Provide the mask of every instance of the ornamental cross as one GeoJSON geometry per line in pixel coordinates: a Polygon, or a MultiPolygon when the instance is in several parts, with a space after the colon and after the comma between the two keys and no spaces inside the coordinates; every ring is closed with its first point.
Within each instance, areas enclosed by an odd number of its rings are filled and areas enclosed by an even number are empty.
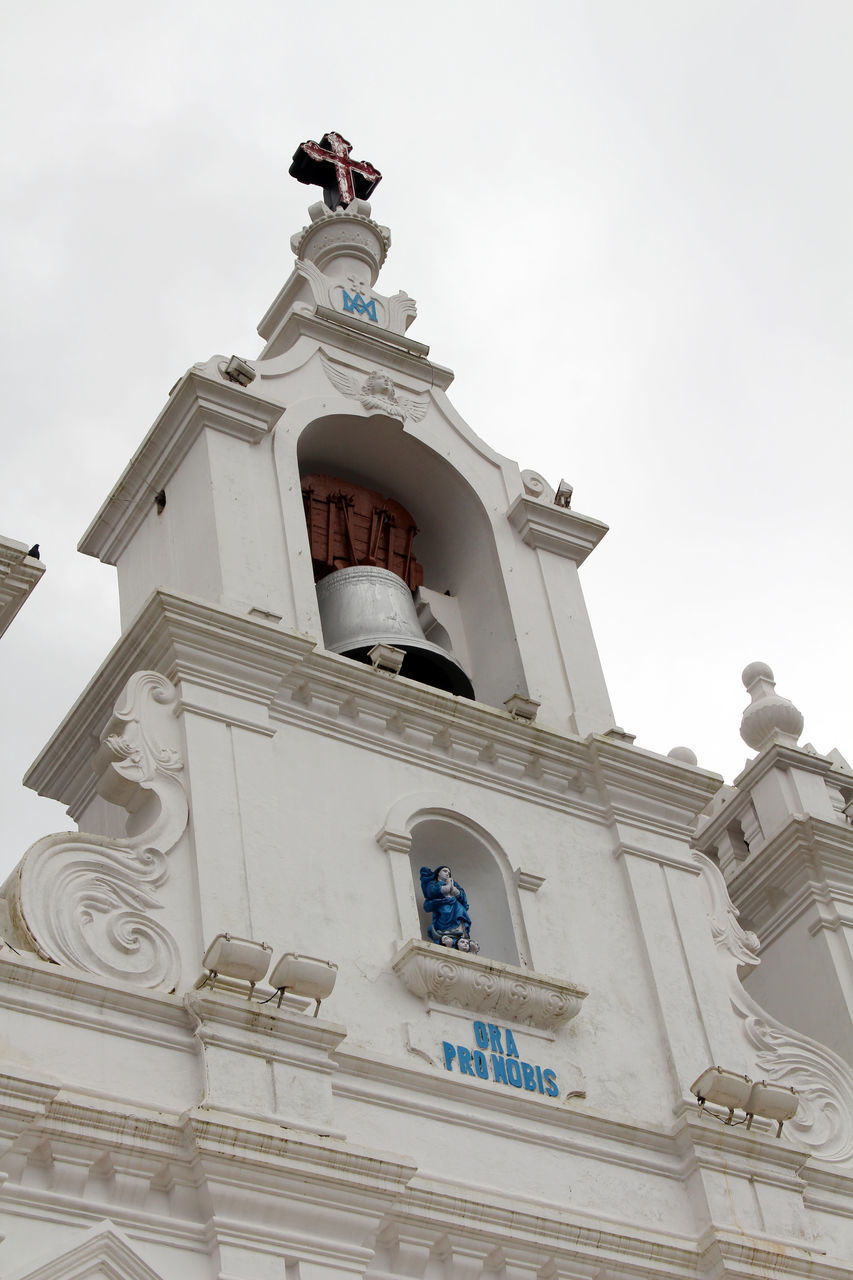
{"type": "Polygon", "coordinates": [[[350,204],[356,198],[367,199],[381,180],[381,173],[368,162],[354,161],[349,156],[353,146],[337,132],[329,132],[323,135],[319,144],[310,140],[299,144],[288,173],[302,183],[323,186],[325,204],[332,209],[350,204]]]}

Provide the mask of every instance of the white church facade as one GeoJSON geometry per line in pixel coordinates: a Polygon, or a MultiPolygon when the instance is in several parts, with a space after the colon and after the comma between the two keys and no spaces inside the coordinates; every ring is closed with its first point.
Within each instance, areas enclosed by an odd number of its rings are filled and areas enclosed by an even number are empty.
{"type": "Polygon", "coordinates": [[[741,732],[756,755],[731,788],[682,750],[665,757],[636,747],[614,720],[578,575],[607,526],[572,509],[571,492],[497,454],[460,418],[446,393],[453,378],[410,333],[414,300],[376,288],[391,238],[356,189],[310,207],[310,223],[293,237],[294,269],[258,327],[265,345],[257,359],[215,356],[187,371],[81,541],[81,550],[117,568],[123,634],[27,774],[27,785],[65,804],[78,829],[38,840],[4,885],[0,959],[0,1259],[6,1280],[342,1280],[628,1280],[739,1277],[853,1278],[853,774],[841,755],[799,745],[803,721],[760,662],[744,672],[751,699],[741,732]]]}

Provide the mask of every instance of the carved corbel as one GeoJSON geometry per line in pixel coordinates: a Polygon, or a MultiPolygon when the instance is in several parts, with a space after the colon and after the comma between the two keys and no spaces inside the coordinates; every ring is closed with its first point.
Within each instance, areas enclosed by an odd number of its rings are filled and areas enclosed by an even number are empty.
{"type": "Polygon", "coordinates": [[[9,905],[17,928],[42,959],[145,988],[175,989],[180,974],[178,948],[173,936],[152,915],[163,908],[155,893],[169,874],[166,856],[182,834],[188,821],[188,807],[174,706],[177,696],[174,686],[158,672],[136,672],[125,685],[93,760],[99,794],[128,811],[127,837],[112,840],[93,834],[68,832],[44,837],[30,848],[17,868],[9,905]]]}

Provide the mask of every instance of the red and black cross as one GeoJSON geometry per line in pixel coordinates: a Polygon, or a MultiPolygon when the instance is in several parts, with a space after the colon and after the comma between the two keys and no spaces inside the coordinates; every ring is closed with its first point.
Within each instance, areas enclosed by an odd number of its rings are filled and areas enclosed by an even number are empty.
{"type": "Polygon", "coordinates": [[[382,174],[368,162],[351,160],[350,155],[353,146],[337,132],[328,132],[322,136],[320,143],[309,141],[301,143],[294,155],[289,174],[302,183],[323,186],[325,203],[333,209],[341,205],[347,206],[356,198],[367,199],[381,180],[382,174]]]}

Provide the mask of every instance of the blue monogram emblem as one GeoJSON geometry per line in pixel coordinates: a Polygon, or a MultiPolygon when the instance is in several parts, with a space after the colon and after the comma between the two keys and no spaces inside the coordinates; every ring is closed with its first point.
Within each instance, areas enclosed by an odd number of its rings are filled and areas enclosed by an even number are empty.
{"type": "Polygon", "coordinates": [[[366,316],[372,321],[378,323],[375,298],[366,303],[360,292],[356,292],[353,297],[343,288],[343,295],[344,311],[362,316],[366,316]]]}

